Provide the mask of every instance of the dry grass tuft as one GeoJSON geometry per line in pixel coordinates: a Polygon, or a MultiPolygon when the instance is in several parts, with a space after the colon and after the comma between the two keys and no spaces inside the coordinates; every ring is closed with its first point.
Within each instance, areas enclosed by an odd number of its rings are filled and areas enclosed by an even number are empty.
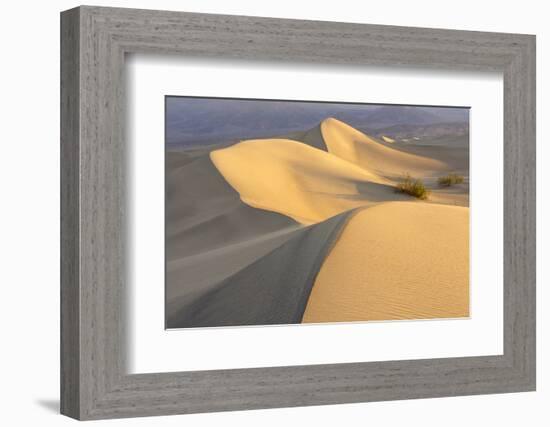
{"type": "Polygon", "coordinates": [[[439,178],[437,183],[441,186],[450,186],[463,183],[464,181],[464,177],[460,175],[452,173],[445,176],[439,178]]]}
{"type": "Polygon", "coordinates": [[[408,174],[397,184],[396,189],[397,192],[404,193],[413,196],[422,200],[428,199],[429,192],[426,188],[422,180],[413,178],[408,174]]]}

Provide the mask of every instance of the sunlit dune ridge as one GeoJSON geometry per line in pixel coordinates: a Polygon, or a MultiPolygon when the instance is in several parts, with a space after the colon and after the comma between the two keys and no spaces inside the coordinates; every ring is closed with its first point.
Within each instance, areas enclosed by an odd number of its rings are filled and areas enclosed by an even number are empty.
{"type": "Polygon", "coordinates": [[[376,320],[465,317],[469,315],[469,209],[464,207],[408,202],[390,202],[361,210],[353,215],[323,264],[317,277],[304,314],[303,322],[359,321],[376,320]]]}
{"type": "Polygon", "coordinates": [[[218,170],[235,190],[240,194],[242,201],[254,207],[281,213],[290,217],[303,224],[316,223],[350,209],[396,198],[391,182],[375,173],[327,152],[296,141],[284,139],[246,140],[228,148],[210,152],[211,159],[218,170]]]}
{"type": "Polygon", "coordinates": [[[308,144],[281,138],[247,140],[227,148],[210,152],[211,160],[228,183],[240,194],[242,201],[253,207],[276,212],[286,215],[303,224],[317,223],[344,211],[386,201],[408,199],[394,192],[395,180],[406,173],[444,169],[446,165],[439,161],[403,152],[387,147],[339,120],[328,118],[321,123],[318,130],[308,132],[308,144]],[[313,136],[324,141],[309,141],[313,136]],[[316,147],[326,146],[328,152],[316,147]]]}
{"type": "Polygon", "coordinates": [[[327,118],[320,124],[322,136],[329,152],[336,156],[386,177],[399,177],[406,173],[423,175],[448,169],[446,164],[437,160],[403,152],[381,144],[374,139],[343,122],[333,118],[327,118]]]}

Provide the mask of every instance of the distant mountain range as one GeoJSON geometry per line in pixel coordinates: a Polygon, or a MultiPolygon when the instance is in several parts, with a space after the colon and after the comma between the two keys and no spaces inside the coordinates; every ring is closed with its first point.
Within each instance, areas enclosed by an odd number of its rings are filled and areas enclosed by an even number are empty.
{"type": "Polygon", "coordinates": [[[428,133],[440,133],[445,130],[455,133],[459,129],[467,129],[469,118],[469,108],[459,107],[435,107],[311,102],[247,100],[176,97],[166,97],[166,143],[184,146],[192,146],[234,139],[246,139],[273,136],[311,128],[327,117],[333,117],[346,122],[353,126],[378,134],[381,129],[396,136],[408,134],[416,128],[428,133]]]}
{"type": "Polygon", "coordinates": [[[437,138],[445,136],[451,136],[455,137],[464,136],[469,134],[469,123],[457,122],[450,122],[448,123],[422,124],[421,125],[405,124],[401,124],[379,129],[366,128],[360,129],[364,132],[375,137],[388,136],[397,139],[426,138],[437,138]]]}

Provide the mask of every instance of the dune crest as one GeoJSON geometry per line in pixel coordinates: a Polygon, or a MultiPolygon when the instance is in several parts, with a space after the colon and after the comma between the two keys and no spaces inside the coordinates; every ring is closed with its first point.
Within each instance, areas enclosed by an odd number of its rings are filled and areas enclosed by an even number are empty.
{"type": "Polygon", "coordinates": [[[212,162],[227,181],[241,195],[241,200],[250,206],[284,214],[303,224],[317,223],[345,211],[379,202],[398,199],[403,196],[396,195],[391,182],[366,168],[362,168],[327,152],[296,141],[285,139],[262,139],[244,141],[228,148],[212,151],[210,155],[212,162]]]}
{"type": "Polygon", "coordinates": [[[271,251],[238,271],[206,289],[196,298],[183,297],[177,304],[177,309],[170,314],[169,322],[174,327],[197,327],[300,323],[314,282],[316,273],[330,248],[330,243],[336,238],[350,213],[344,213],[318,224],[303,228],[291,234],[289,239],[271,251]]]}
{"type": "Polygon", "coordinates": [[[318,127],[294,137],[304,142],[283,138],[275,138],[247,140],[226,148],[212,151],[209,156],[218,171],[240,196],[241,200],[249,206],[283,214],[300,223],[308,225],[319,222],[345,211],[359,207],[392,200],[410,200],[410,196],[396,194],[393,189],[397,179],[406,174],[420,175],[449,169],[446,164],[437,160],[403,152],[384,145],[350,126],[334,118],[329,118],[322,121],[318,127]]]}
{"type": "Polygon", "coordinates": [[[293,140],[304,143],[310,146],[324,151],[328,151],[321,132],[321,123],[317,124],[319,125],[305,131],[293,132],[276,138],[283,139],[288,139],[293,140]]]}
{"type": "Polygon", "coordinates": [[[332,154],[347,161],[386,177],[399,177],[406,173],[424,175],[449,169],[447,165],[440,161],[433,159],[403,152],[384,145],[358,130],[339,120],[332,118],[327,118],[321,124],[321,133],[328,150],[332,154]]]}
{"type": "Polygon", "coordinates": [[[353,215],[321,267],[310,296],[303,319],[305,323],[430,318],[448,318],[465,317],[469,315],[469,208],[409,202],[390,202],[358,211],[353,215]]]}

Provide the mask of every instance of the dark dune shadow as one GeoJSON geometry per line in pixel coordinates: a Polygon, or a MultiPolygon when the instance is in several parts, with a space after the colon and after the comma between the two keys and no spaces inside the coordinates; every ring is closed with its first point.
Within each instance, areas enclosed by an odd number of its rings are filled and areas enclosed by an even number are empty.
{"type": "Polygon", "coordinates": [[[330,197],[337,199],[348,200],[365,201],[365,206],[385,201],[406,200],[411,199],[409,197],[395,192],[395,187],[391,185],[372,182],[354,182],[357,190],[357,194],[346,194],[329,192],[311,191],[307,191],[310,193],[330,197]]]}
{"type": "Polygon", "coordinates": [[[241,201],[240,196],[227,182],[212,163],[207,153],[193,158],[191,162],[185,153],[167,152],[166,157],[166,252],[167,260],[177,259],[207,251],[295,225],[295,221],[283,215],[250,207],[241,201]]]}
{"type": "Polygon", "coordinates": [[[168,318],[167,327],[172,328],[286,324],[300,323],[314,282],[321,265],[352,211],[348,211],[313,226],[301,230],[284,244],[232,276],[224,280],[201,297],[183,306],[172,316],[168,318]]]}
{"type": "Polygon", "coordinates": [[[189,304],[214,288],[223,280],[231,276],[277,248],[294,235],[299,233],[305,227],[298,225],[292,227],[284,228],[276,232],[268,233],[234,244],[228,244],[222,247],[192,256],[174,260],[167,263],[166,274],[167,283],[166,316],[170,319],[181,307],[189,304]]]}
{"type": "Polygon", "coordinates": [[[171,318],[175,309],[179,308],[181,298],[187,303],[199,293],[207,292],[211,286],[234,273],[270,251],[272,246],[285,238],[285,230],[291,230],[300,226],[297,222],[281,214],[251,207],[242,202],[239,195],[227,182],[212,163],[208,153],[200,150],[166,151],[166,232],[165,239],[166,263],[166,316],[171,318]],[[206,261],[206,257],[233,247],[240,253],[227,253],[225,257],[212,258],[210,268],[206,261]],[[200,264],[185,266],[187,262],[204,255],[200,264]],[[272,236],[271,241],[267,241],[267,236],[272,236]],[[256,240],[258,245],[251,246],[256,240]]]}
{"type": "Polygon", "coordinates": [[[324,151],[328,151],[326,144],[322,135],[320,122],[318,125],[311,129],[304,131],[300,132],[296,132],[290,133],[280,137],[283,138],[301,142],[313,147],[324,151]]]}

